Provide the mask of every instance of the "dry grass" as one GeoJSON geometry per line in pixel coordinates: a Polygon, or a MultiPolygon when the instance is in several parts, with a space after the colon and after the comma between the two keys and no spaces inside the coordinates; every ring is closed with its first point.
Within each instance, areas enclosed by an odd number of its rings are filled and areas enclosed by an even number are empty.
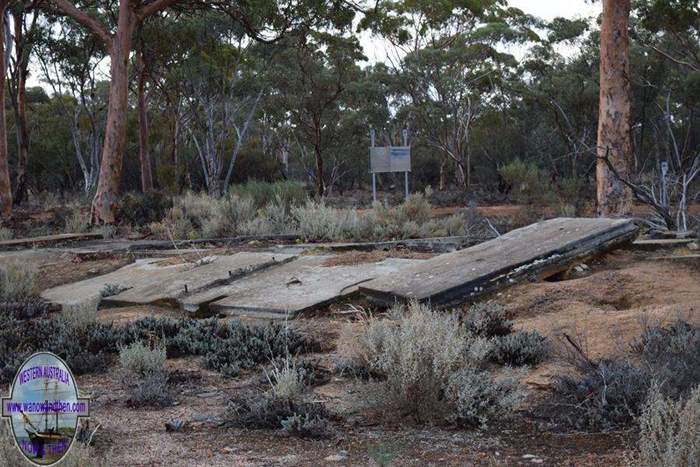
{"type": "Polygon", "coordinates": [[[640,437],[636,450],[627,458],[629,465],[644,467],[664,466],[669,467],[688,467],[700,465],[700,386],[697,386],[686,401],[674,401],[663,396],[657,387],[651,390],[651,394],[640,418],[640,437]]]}
{"type": "Polygon", "coordinates": [[[36,296],[38,292],[36,283],[37,271],[35,266],[29,263],[16,261],[9,261],[5,264],[0,265],[0,301],[15,302],[25,300],[36,296]]]}

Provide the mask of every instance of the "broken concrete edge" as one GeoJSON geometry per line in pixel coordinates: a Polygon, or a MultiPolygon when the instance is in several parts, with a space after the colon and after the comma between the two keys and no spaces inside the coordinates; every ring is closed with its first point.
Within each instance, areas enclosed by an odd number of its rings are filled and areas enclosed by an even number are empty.
{"type": "Polygon", "coordinates": [[[418,239],[408,239],[373,242],[350,242],[328,243],[306,243],[300,244],[280,245],[279,248],[294,248],[336,252],[351,251],[364,251],[387,250],[397,248],[405,248],[411,250],[422,252],[436,252],[441,253],[448,252],[474,245],[493,238],[479,238],[472,236],[451,236],[449,237],[434,237],[418,239]]]}
{"type": "Polygon", "coordinates": [[[104,237],[102,233],[68,233],[62,234],[24,238],[6,240],[0,241],[0,250],[37,245],[56,244],[89,240],[103,239],[104,237]]]}
{"type": "MultiPolygon", "coordinates": [[[[209,302],[210,313],[217,314],[229,317],[246,317],[260,319],[270,319],[279,320],[294,319],[305,313],[316,311],[343,300],[357,298],[361,295],[358,289],[351,292],[327,299],[301,309],[282,312],[278,309],[265,308],[245,306],[234,306],[228,305],[224,307],[218,307],[214,302],[209,302]]],[[[350,287],[356,286],[356,283],[350,287]]],[[[372,279],[368,279],[363,283],[372,279]]]]}
{"type": "MultiPolygon", "coordinates": [[[[189,311],[183,305],[181,300],[189,296],[217,287],[224,286],[249,275],[271,268],[288,263],[296,259],[296,255],[280,260],[275,260],[274,257],[269,261],[257,265],[240,268],[234,271],[231,271],[229,276],[217,280],[197,288],[190,289],[186,292],[182,292],[174,297],[136,303],[132,300],[128,301],[123,301],[119,299],[119,295],[103,298],[101,304],[108,307],[145,306],[143,305],[164,306],[174,308],[178,308],[184,311],[189,311]]],[[[194,310],[195,313],[199,310],[194,310]]]]}
{"type": "Polygon", "coordinates": [[[633,222],[627,222],[603,234],[595,234],[585,238],[573,245],[553,251],[548,252],[525,263],[516,264],[460,285],[429,296],[416,296],[412,297],[398,296],[390,292],[384,292],[359,286],[359,292],[373,303],[383,306],[391,306],[397,303],[405,303],[415,300],[442,308],[472,301],[477,298],[495,291],[517,283],[519,279],[537,274],[541,277],[548,277],[567,269],[571,264],[590,258],[598,256],[632,242],[637,236],[639,232],[639,226],[633,222]]]}

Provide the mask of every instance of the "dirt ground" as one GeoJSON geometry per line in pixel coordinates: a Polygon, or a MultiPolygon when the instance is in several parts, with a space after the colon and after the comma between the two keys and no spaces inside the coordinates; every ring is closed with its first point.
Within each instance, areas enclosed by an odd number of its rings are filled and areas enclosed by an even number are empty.
{"type": "MultiPolygon", "coordinates": [[[[77,377],[80,390],[92,398],[91,425],[100,424],[94,439],[97,450],[105,453],[110,465],[373,465],[380,454],[392,459],[392,465],[621,465],[625,447],[630,441],[630,433],[622,432],[592,434],[551,432],[525,405],[513,421],[496,423],[484,431],[456,429],[442,426],[421,426],[395,415],[389,419],[374,413],[364,402],[373,387],[334,373],[326,384],[313,388],[316,399],[324,402],[335,415],[333,422],[335,434],[330,440],[303,440],[285,436],[281,430],[265,431],[224,428],[220,422],[230,395],[260,383],[261,371],[249,371],[234,379],[203,369],[196,357],[168,360],[176,403],[165,409],[134,408],[127,406],[119,371],[77,377]],[[181,432],[166,432],[165,423],[174,420],[187,422],[181,432]]],[[[518,329],[537,330],[555,341],[564,333],[581,336],[593,357],[610,356],[623,351],[631,339],[638,335],[644,320],[668,321],[678,316],[700,323],[700,260],[658,260],[658,256],[681,255],[688,251],[652,251],[620,250],[586,264],[587,268],[567,280],[521,283],[490,298],[506,306],[518,329]]],[[[11,254],[18,258],[40,263],[42,288],[113,270],[133,260],[130,256],[110,256],[77,260],[74,254],[35,250],[11,254]]],[[[336,356],[334,343],[342,326],[352,319],[353,307],[342,303],[295,320],[292,325],[322,341],[323,352],[307,357],[330,369],[336,356]]],[[[101,309],[98,318],[118,324],[148,316],[183,316],[179,311],[149,306],[101,309]]],[[[525,379],[534,400],[546,393],[552,377],[564,369],[558,361],[549,361],[530,371],[525,379]]],[[[388,254],[354,254],[337,258],[338,265],[381,260],[388,254]]]]}

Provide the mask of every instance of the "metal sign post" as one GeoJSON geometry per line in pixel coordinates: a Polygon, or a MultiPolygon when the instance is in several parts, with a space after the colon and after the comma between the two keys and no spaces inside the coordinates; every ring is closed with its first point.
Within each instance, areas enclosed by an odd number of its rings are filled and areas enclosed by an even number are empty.
{"type": "MultiPolygon", "coordinates": [[[[408,199],[409,195],[409,186],[408,171],[404,171],[405,179],[405,198],[408,199]]],[[[405,147],[409,147],[408,142],[408,130],[404,128],[403,133],[403,143],[405,147]]],[[[410,157],[410,147],[409,149],[409,159],[410,157]]]]}
{"type": "MultiPolygon", "coordinates": [[[[376,192],[376,175],[374,171],[372,169],[372,149],[370,151],[370,170],[372,174],[372,185],[373,201],[377,201],[376,192]]],[[[370,129],[371,148],[375,147],[375,131],[372,127],[371,131],[370,129]]]]}

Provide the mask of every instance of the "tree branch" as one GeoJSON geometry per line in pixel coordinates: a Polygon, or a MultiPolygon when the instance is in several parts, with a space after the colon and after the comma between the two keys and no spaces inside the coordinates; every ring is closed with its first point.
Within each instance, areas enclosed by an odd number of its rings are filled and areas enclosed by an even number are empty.
{"type": "Polygon", "coordinates": [[[104,26],[103,23],[77,8],[73,3],[67,0],[54,0],[57,7],[66,15],[74,19],[75,21],[91,30],[96,35],[104,42],[108,50],[111,49],[111,35],[104,26]]]}
{"type": "Polygon", "coordinates": [[[137,9],[136,14],[139,20],[143,20],[147,17],[155,14],[161,11],[166,9],[171,6],[180,1],[181,0],[155,0],[137,9]]]}

